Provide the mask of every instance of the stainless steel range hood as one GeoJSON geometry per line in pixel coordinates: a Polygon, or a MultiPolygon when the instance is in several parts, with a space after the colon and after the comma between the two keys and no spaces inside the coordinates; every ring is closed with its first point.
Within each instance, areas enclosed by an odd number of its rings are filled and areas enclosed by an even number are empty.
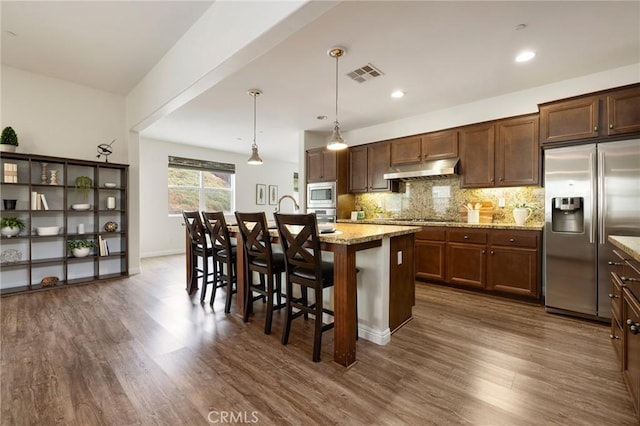
{"type": "Polygon", "coordinates": [[[457,166],[460,158],[450,158],[452,159],[447,159],[427,161],[420,164],[394,167],[392,172],[386,173],[384,174],[384,178],[390,180],[417,180],[437,177],[441,176],[458,175],[457,166]]]}

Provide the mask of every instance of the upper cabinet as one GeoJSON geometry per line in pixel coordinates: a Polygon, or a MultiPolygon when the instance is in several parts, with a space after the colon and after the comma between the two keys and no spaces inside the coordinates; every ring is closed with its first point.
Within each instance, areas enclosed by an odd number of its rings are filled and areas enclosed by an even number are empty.
{"type": "Polygon", "coordinates": [[[338,176],[337,169],[338,169],[337,160],[337,152],[329,150],[325,148],[318,148],[316,149],[308,150],[306,158],[307,181],[308,183],[315,182],[336,181],[338,176]]]}
{"type": "Polygon", "coordinates": [[[544,144],[600,138],[625,134],[640,132],[640,85],[630,87],[558,101],[540,105],[540,142],[544,144]]]}
{"type": "Polygon", "coordinates": [[[410,164],[417,164],[425,161],[456,157],[458,156],[458,133],[456,129],[436,132],[396,139],[391,141],[391,166],[400,166],[410,164]]]}
{"type": "Polygon", "coordinates": [[[379,192],[396,190],[395,186],[397,182],[384,179],[384,173],[388,172],[390,167],[391,147],[391,142],[380,142],[371,144],[354,147],[349,149],[350,180],[349,181],[349,192],[359,193],[366,192],[379,192]]]}
{"type": "Polygon", "coordinates": [[[461,187],[468,188],[503,187],[515,186],[538,185],[540,173],[540,153],[538,141],[538,114],[523,116],[465,127],[460,130],[461,187]]]}

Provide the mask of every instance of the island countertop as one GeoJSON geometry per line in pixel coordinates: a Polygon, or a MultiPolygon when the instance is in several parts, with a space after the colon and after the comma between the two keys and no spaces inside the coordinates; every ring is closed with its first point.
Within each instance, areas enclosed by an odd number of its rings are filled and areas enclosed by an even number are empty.
{"type": "Polygon", "coordinates": [[[505,229],[522,230],[539,231],[543,230],[544,226],[542,223],[534,223],[522,225],[517,225],[514,223],[483,223],[473,224],[465,222],[450,221],[435,221],[419,220],[415,221],[407,220],[402,220],[391,218],[384,218],[380,219],[366,219],[360,220],[340,219],[336,222],[340,224],[374,224],[414,226],[430,226],[453,227],[478,228],[491,229],[505,229]]]}
{"type": "Polygon", "coordinates": [[[640,262],[640,237],[628,236],[624,236],[610,235],[608,238],[611,243],[616,247],[620,249],[625,253],[632,257],[635,261],[640,262]]]}
{"type": "MultiPolygon", "coordinates": [[[[328,243],[346,245],[351,245],[358,244],[404,235],[420,232],[422,228],[417,226],[395,225],[390,224],[354,223],[336,223],[335,232],[329,233],[321,233],[319,237],[321,243],[328,243]]],[[[229,225],[230,232],[235,233],[239,232],[237,225],[229,225]]],[[[274,237],[278,236],[277,230],[270,227],[269,234],[274,237]]]]}

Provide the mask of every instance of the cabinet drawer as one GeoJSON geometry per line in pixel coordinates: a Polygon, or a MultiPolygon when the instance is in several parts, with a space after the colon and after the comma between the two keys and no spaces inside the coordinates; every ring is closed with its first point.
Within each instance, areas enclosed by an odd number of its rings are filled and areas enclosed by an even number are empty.
{"type": "Polygon", "coordinates": [[[489,235],[489,242],[493,245],[498,245],[519,247],[528,248],[537,248],[538,244],[536,232],[519,231],[492,231],[489,235]]]}
{"type": "Polygon", "coordinates": [[[446,229],[439,227],[423,227],[421,231],[415,234],[415,239],[417,240],[446,241],[446,229]]]}
{"type": "Polygon", "coordinates": [[[486,244],[487,240],[487,235],[486,231],[482,231],[471,229],[460,229],[455,229],[449,230],[448,235],[448,241],[453,242],[469,243],[482,244],[486,244]]]}
{"type": "Polygon", "coordinates": [[[621,321],[622,311],[622,282],[619,276],[615,272],[611,272],[611,289],[608,295],[611,300],[612,316],[613,317],[612,321],[614,320],[621,321]]]}

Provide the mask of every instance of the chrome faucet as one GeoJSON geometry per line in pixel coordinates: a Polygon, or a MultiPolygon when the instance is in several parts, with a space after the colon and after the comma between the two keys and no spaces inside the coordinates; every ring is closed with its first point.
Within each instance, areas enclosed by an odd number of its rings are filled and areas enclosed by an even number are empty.
{"type": "Polygon", "coordinates": [[[290,195],[284,195],[279,198],[275,211],[277,214],[280,210],[281,206],[281,202],[285,199],[290,199],[293,201],[296,212],[299,211],[299,206],[296,201],[294,197],[290,195]]]}

